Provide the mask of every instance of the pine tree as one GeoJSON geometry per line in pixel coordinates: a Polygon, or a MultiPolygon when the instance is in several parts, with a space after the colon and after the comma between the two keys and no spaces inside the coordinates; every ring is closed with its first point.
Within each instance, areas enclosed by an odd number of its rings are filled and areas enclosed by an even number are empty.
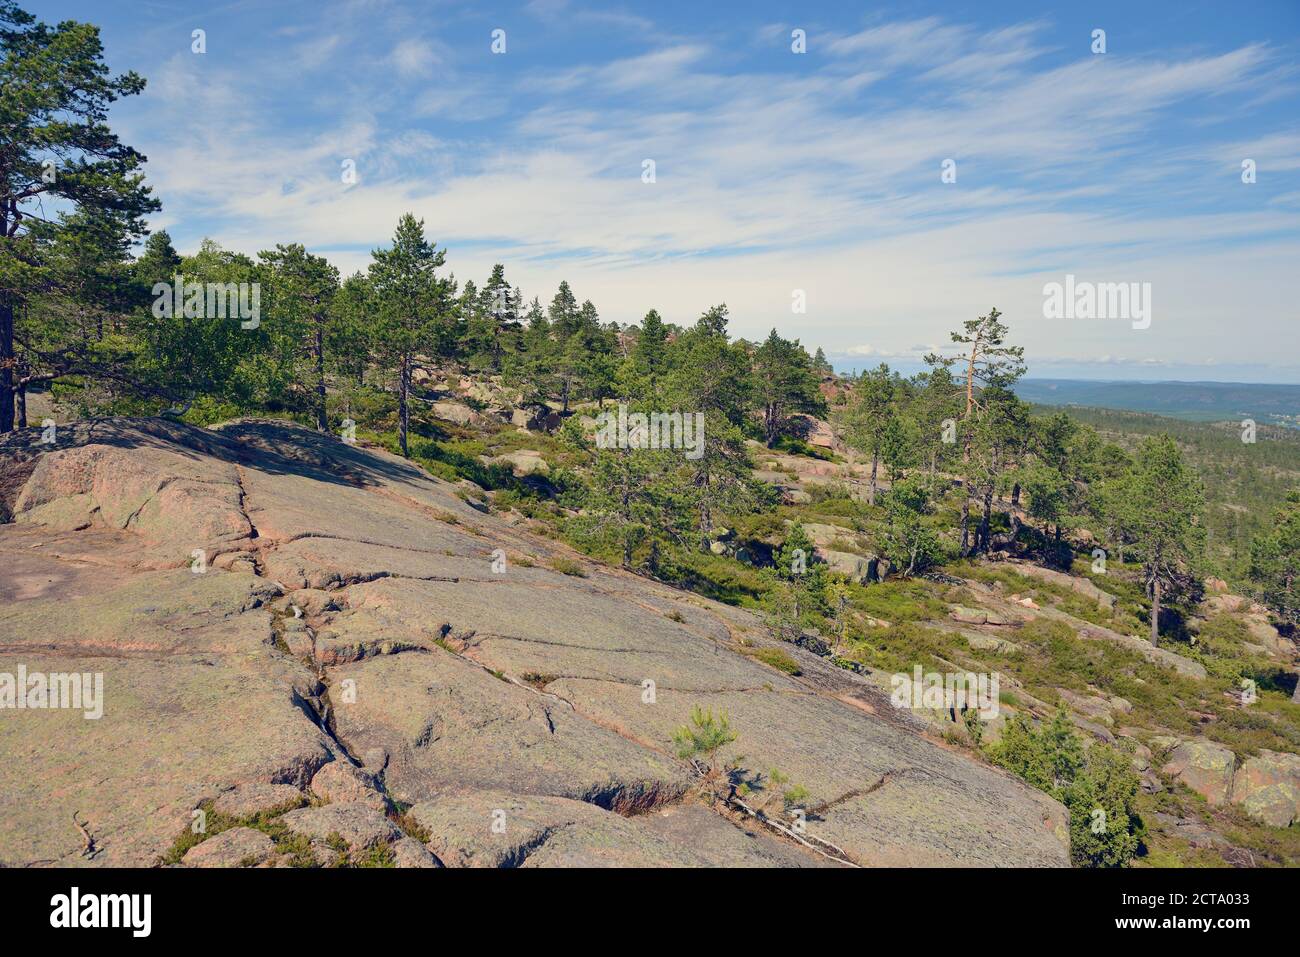
{"type": "Polygon", "coordinates": [[[749,356],[742,347],[727,340],[727,307],[723,304],[707,309],[695,326],[677,339],[665,391],[669,406],[686,414],[701,413],[704,418],[703,454],[686,465],[701,550],[708,550],[716,513],[725,508],[745,508],[753,501],[746,483],[750,469],[744,442],[743,426],[753,393],[749,356]]]}
{"type": "Polygon", "coordinates": [[[797,340],[784,340],[774,328],[754,355],[755,374],[754,379],[757,396],[762,408],[764,436],[768,448],[774,447],[781,436],[788,433],[794,416],[802,413],[825,415],[825,405],[818,389],[810,358],[797,340]]]}
{"type": "Polygon", "coordinates": [[[846,440],[855,448],[871,455],[871,468],[868,491],[868,504],[875,506],[876,500],[878,467],[886,432],[897,417],[895,401],[896,377],[883,362],[878,368],[862,374],[855,384],[855,402],[847,414],[845,423],[846,440]]]}
{"type": "Polygon", "coordinates": [[[281,345],[281,351],[291,365],[297,365],[298,357],[305,354],[308,361],[307,368],[294,374],[295,381],[304,381],[310,394],[309,405],[318,431],[327,432],[329,428],[326,404],[326,377],[327,333],[333,299],[339,288],[339,271],[322,257],[309,254],[301,244],[282,245],[259,254],[267,280],[264,294],[269,320],[268,334],[281,345]]]}
{"type": "MultiPolygon", "coordinates": [[[[954,367],[963,367],[962,387],[964,398],[962,441],[962,459],[964,467],[970,463],[972,435],[971,422],[983,412],[981,393],[986,389],[1009,390],[1024,373],[1023,347],[1005,345],[1008,328],[1000,319],[1002,314],[994,307],[988,315],[964,322],[962,331],[951,332],[951,341],[963,348],[956,355],[948,356],[932,353],[925,356],[925,361],[933,370],[944,369],[950,373],[954,367]]],[[[970,549],[970,508],[972,497],[971,477],[966,475],[963,482],[965,491],[961,516],[961,551],[966,554],[970,549]]]]}
{"type": "Polygon", "coordinates": [[[40,285],[27,291],[24,308],[15,320],[16,394],[19,427],[26,423],[26,389],[35,383],[56,382],[70,376],[80,380],[83,409],[112,405],[112,396],[122,391],[146,392],[149,384],[136,385],[135,368],[139,343],[127,333],[127,314],[144,303],[143,290],[136,284],[127,251],[130,241],[129,227],[119,217],[94,208],[62,213],[54,223],[37,223],[33,229],[42,266],[40,285]]]}
{"type": "Polygon", "coordinates": [[[578,330],[580,319],[580,311],[575,297],[567,281],[562,281],[548,309],[548,318],[554,334],[560,343],[565,343],[578,330]]]}
{"type": "Polygon", "coordinates": [[[657,311],[651,308],[645,315],[632,357],[634,361],[636,370],[646,380],[649,396],[657,395],[665,370],[667,346],[667,331],[657,311]]]}
{"type": "Polygon", "coordinates": [[[1300,625],[1300,489],[1293,489],[1288,493],[1284,504],[1276,511],[1270,528],[1253,543],[1251,554],[1250,577],[1261,600],[1273,608],[1282,620],[1293,625],[1300,625]]]}
{"type": "Polygon", "coordinates": [[[1169,435],[1163,434],[1145,439],[1138,451],[1131,474],[1124,484],[1121,503],[1125,525],[1134,538],[1133,548],[1143,567],[1144,582],[1151,599],[1150,637],[1153,645],[1157,643],[1162,600],[1172,593],[1188,588],[1194,580],[1190,573],[1193,560],[1201,553],[1204,531],[1199,522],[1204,503],[1200,478],[1183,460],[1180,450],[1169,435]]]}
{"type": "MultiPolygon", "coordinates": [[[[45,221],[42,211],[65,202],[74,210],[109,214],[131,237],[145,234],[143,216],[159,208],[138,171],[144,157],[118,139],[105,124],[109,106],[120,98],[141,93],[145,81],[132,71],[111,77],[105,64],[98,27],[66,20],[53,27],[38,21],[10,0],[0,0],[0,129],[4,130],[4,147],[0,151],[0,434],[14,429],[18,368],[15,344],[15,315],[22,309],[25,291],[41,286],[39,251],[29,226],[45,221]]],[[[76,371],[75,357],[64,354],[66,372],[76,371]]]]}
{"type": "Polygon", "coordinates": [[[436,270],[444,264],[446,253],[425,238],[423,221],[408,213],[400,218],[390,249],[376,249],[368,272],[379,304],[379,328],[377,337],[380,355],[397,363],[398,376],[398,440],[403,455],[408,455],[409,407],[413,360],[420,349],[431,344],[438,350],[442,336],[449,328],[449,301],[453,291],[449,282],[436,276],[436,270]]]}
{"type": "Polygon", "coordinates": [[[931,482],[923,476],[914,476],[896,482],[888,492],[885,501],[887,524],[883,540],[885,553],[894,568],[901,568],[904,577],[909,577],[927,568],[941,556],[940,538],[925,520],[933,511],[931,482]]]}
{"type": "Polygon", "coordinates": [[[367,275],[358,271],[344,280],[330,304],[330,318],[326,328],[326,350],[327,362],[332,369],[348,377],[358,386],[364,385],[366,369],[374,357],[373,317],[376,311],[374,290],[367,275]]]}

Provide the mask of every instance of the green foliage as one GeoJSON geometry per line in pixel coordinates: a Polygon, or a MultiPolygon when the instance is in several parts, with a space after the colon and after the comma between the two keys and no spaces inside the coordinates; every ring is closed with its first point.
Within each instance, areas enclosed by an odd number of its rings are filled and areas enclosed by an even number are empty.
{"type": "Polygon", "coordinates": [[[1293,489],[1288,493],[1284,504],[1276,512],[1270,529],[1256,539],[1251,550],[1250,565],[1250,577],[1261,599],[1272,607],[1282,619],[1294,625],[1300,625],[1300,489],[1293,489]]]}
{"type": "Polygon", "coordinates": [[[796,522],[789,530],[775,557],[775,564],[778,574],[787,580],[791,580],[801,575],[807,574],[814,561],[814,544],[801,523],[796,522]]]}
{"type": "Polygon", "coordinates": [[[563,574],[575,577],[587,577],[587,573],[584,567],[580,562],[561,556],[555,556],[549,560],[548,564],[554,570],[563,574]]]}
{"type": "Polygon", "coordinates": [[[941,558],[943,550],[939,536],[925,519],[933,512],[931,480],[919,475],[895,482],[884,500],[888,526],[883,541],[886,555],[894,566],[900,569],[905,578],[928,568],[941,558]]]}
{"type": "Polygon", "coordinates": [[[718,750],[737,739],[737,734],[731,729],[726,712],[722,712],[715,718],[712,709],[706,710],[697,705],[692,708],[689,724],[681,726],[672,732],[671,738],[676,748],[676,755],[684,760],[699,761],[704,765],[706,779],[713,780],[718,774],[718,750]]]}
{"type": "Polygon", "coordinates": [[[1076,865],[1087,867],[1124,867],[1133,859],[1138,850],[1142,825],[1135,808],[1140,779],[1132,766],[1130,753],[1099,743],[1088,749],[1086,762],[1068,789],[1065,802],[1071,814],[1070,835],[1072,859],[1076,865]]]}
{"type": "Polygon", "coordinates": [[[764,439],[769,448],[775,445],[777,439],[794,427],[795,416],[802,413],[825,414],[825,406],[817,387],[818,381],[810,358],[798,341],[783,339],[774,328],[765,341],[754,353],[754,387],[763,416],[764,439]]]}
{"type": "Polygon", "coordinates": [[[768,647],[745,652],[751,657],[787,674],[794,676],[801,674],[800,666],[784,649],[768,647]]]}
{"type": "Polygon", "coordinates": [[[98,27],[68,19],[50,27],[7,0],[0,7],[0,123],[5,147],[0,150],[0,434],[14,428],[17,395],[32,381],[51,381],[67,375],[89,375],[132,391],[156,391],[156,386],[135,375],[136,343],[115,338],[114,315],[129,307],[134,296],[124,258],[126,244],[146,233],[144,217],[160,208],[139,171],[145,157],[121,142],[105,122],[110,108],[118,99],[142,93],[146,82],[132,71],[113,77],[105,63],[98,27]],[[50,292],[42,308],[30,309],[31,293],[42,288],[50,292]],[[54,303],[84,307],[71,313],[54,303]],[[49,222],[53,210],[62,210],[56,225],[49,222]]]}
{"type": "Polygon", "coordinates": [[[1086,752],[1071,725],[1065,708],[1060,708],[1049,724],[1038,729],[1022,711],[1008,720],[997,743],[987,749],[991,760],[1064,803],[1070,813],[1071,858],[1076,865],[1090,867],[1122,867],[1132,860],[1138,849],[1141,823],[1134,809],[1140,780],[1131,765],[1130,756],[1107,745],[1095,742],[1086,752]]]}
{"type": "Polygon", "coordinates": [[[1203,530],[1197,521],[1204,505],[1200,478],[1186,464],[1178,447],[1167,434],[1145,439],[1138,451],[1133,470],[1122,485],[1120,513],[1123,525],[1133,537],[1133,551],[1143,566],[1144,580],[1153,599],[1154,610],[1151,616],[1151,639],[1154,644],[1158,632],[1161,599],[1187,589],[1191,583],[1193,563],[1203,544],[1203,530]]]}

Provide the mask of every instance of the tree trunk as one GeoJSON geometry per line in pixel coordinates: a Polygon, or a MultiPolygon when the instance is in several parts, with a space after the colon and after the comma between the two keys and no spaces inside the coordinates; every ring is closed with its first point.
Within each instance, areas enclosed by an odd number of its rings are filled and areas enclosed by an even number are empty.
{"type": "Polygon", "coordinates": [[[993,486],[990,484],[984,489],[982,516],[976,543],[976,549],[985,552],[989,551],[991,535],[991,509],[993,497],[993,486]]]}
{"type": "Polygon", "coordinates": [[[1013,487],[1011,499],[1011,504],[1013,508],[1019,508],[1021,489],[1020,485],[1017,481],[1013,487]]]}
{"type": "Polygon", "coordinates": [[[708,475],[705,474],[701,483],[703,493],[700,498],[699,514],[700,518],[701,551],[709,551],[712,526],[711,512],[708,489],[709,483],[708,475]]]}
{"type": "Polygon", "coordinates": [[[1157,577],[1152,584],[1152,601],[1151,620],[1150,639],[1153,646],[1157,645],[1159,625],[1159,615],[1161,604],[1161,583],[1157,577]]]}
{"type": "Polygon", "coordinates": [[[961,518],[961,540],[960,551],[963,556],[968,554],[970,539],[969,519],[970,513],[970,499],[968,482],[963,481],[963,502],[961,518]]]}
{"type": "Polygon", "coordinates": [[[874,506],[876,494],[877,486],[878,452],[873,450],[869,490],[869,505],[874,506]]]}
{"type": "Polygon", "coordinates": [[[20,384],[17,391],[17,428],[24,429],[28,427],[26,392],[26,384],[20,384]]]}
{"type": "Polygon", "coordinates": [[[12,431],[14,427],[16,370],[14,360],[14,312],[12,302],[7,295],[0,294],[0,434],[12,431]]]}
{"type": "Polygon", "coordinates": [[[966,381],[966,406],[964,418],[969,419],[971,416],[973,405],[973,388],[975,364],[978,353],[978,338],[973,344],[969,360],[966,381]]]}
{"type": "MultiPolygon", "coordinates": [[[[622,567],[626,569],[630,568],[632,557],[633,547],[630,530],[632,516],[630,505],[631,495],[628,472],[628,468],[625,464],[621,493],[621,518],[623,522],[623,537],[624,541],[622,567]]],[[[624,455],[631,454],[629,450],[625,450],[624,455]]]]}
{"type": "Polygon", "coordinates": [[[410,367],[410,354],[404,354],[401,361],[399,389],[399,444],[403,456],[409,458],[408,443],[410,367]]]}
{"type": "Polygon", "coordinates": [[[316,381],[316,414],[318,431],[323,432],[328,431],[324,361],[324,352],[323,317],[317,317],[314,342],[316,381]]]}

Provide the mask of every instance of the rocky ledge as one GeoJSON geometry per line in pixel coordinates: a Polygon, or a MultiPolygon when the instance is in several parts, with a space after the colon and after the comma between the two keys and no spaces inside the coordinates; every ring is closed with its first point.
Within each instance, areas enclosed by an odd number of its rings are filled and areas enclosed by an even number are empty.
{"type": "Polygon", "coordinates": [[[0,860],[7,864],[249,866],[342,862],[406,866],[737,865],[1068,865],[1065,809],[1014,779],[925,737],[896,713],[880,687],[786,644],[803,671],[796,677],[766,666],[751,653],[773,641],[750,614],[592,563],[506,517],[472,507],[459,486],[436,479],[399,458],[278,422],[242,421],[207,430],[159,420],[107,419],[62,426],[53,445],[30,429],[0,441],[0,673],[102,675],[102,713],[37,707],[0,712],[0,860]],[[743,755],[737,775],[752,781],[776,768],[807,790],[797,840],[697,801],[689,766],[675,757],[670,737],[696,706],[726,712],[738,736],[727,756],[743,755]]]}

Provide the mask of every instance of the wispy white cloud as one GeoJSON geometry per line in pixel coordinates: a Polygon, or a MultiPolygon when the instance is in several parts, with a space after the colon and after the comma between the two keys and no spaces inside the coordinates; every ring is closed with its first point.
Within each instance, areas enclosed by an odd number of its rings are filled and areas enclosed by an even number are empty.
{"type": "MultiPolygon", "coordinates": [[[[1166,360],[1208,352],[1239,361],[1268,354],[1268,330],[1297,319],[1285,264],[1300,248],[1294,188],[1252,203],[1230,168],[1247,149],[1272,176],[1300,170],[1300,134],[1271,128],[1245,140],[1209,134],[1162,140],[1170,110],[1243,93],[1277,70],[1278,53],[1262,43],[1178,56],[1062,56],[1049,24],[1034,22],[982,30],[933,17],[810,35],[810,50],[796,71],[737,61],[716,37],[673,37],[626,54],[519,66],[509,57],[480,56],[404,24],[380,51],[355,50],[346,29],[295,38],[298,63],[348,62],[338,90],[318,89],[313,122],[286,127],[263,77],[178,55],[165,61],[148,94],[153,127],[136,118],[151,174],[180,233],[200,229],[245,252],[293,239],[327,250],[343,269],[359,267],[407,209],[424,217],[460,277],[478,277],[499,260],[528,294],[545,296],[566,277],[608,317],[632,322],[653,305],[683,323],[715,301],[730,303],[735,331],[753,337],[775,325],[840,355],[906,356],[918,341],[942,341],[955,322],[1000,306],[1028,345],[1050,353],[1166,360]],[[1050,326],[1041,317],[1041,284],[1067,271],[1104,280],[1150,280],[1155,288],[1155,320],[1145,336],[1121,324],[1050,326]],[[355,159],[360,183],[349,189],[338,177],[341,159],[355,159]],[[794,288],[808,291],[809,313],[789,312],[794,288]],[[940,162],[956,159],[957,183],[941,183],[940,162]],[[641,181],[644,159],[656,163],[656,183],[641,181]]],[[[552,0],[530,4],[527,12],[543,22],[591,12],[552,0]]],[[[788,27],[768,24],[749,33],[788,56],[788,27]]]]}

